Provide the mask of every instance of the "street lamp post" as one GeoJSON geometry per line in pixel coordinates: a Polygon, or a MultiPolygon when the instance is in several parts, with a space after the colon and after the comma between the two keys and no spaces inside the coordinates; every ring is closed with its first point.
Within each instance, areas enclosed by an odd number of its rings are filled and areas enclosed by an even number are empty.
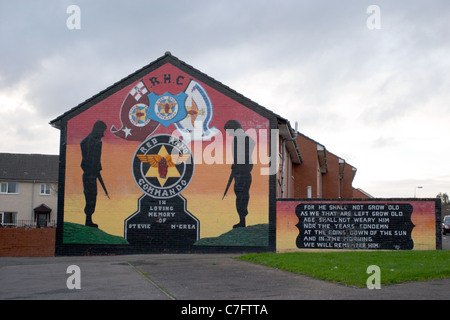
{"type": "Polygon", "coordinates": [[[416,193],[417,189],[421,189],[424,187],[420,186],[417,186],[414,190],[414,198],[416,198],[416,193]]]}

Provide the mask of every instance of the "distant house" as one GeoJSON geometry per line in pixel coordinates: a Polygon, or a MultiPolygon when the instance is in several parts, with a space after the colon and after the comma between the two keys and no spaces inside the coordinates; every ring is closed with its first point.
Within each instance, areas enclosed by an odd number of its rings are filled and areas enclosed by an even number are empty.
{"type": "Polygon", "coordinates": [[[331,199],[344,198],[348,199],[357,198],[369,198],[369,196],[362,193],[355,194],[352,185],[357,169],[338,156],[328,151],[324,145],[319,143],[299,132],[298,131],[296,141],[299,148],[302,152],[302,164],[294,167],[292,176],[293,182],[292,192],[295,198],[324,198],[331,199]]]}
{"type": "Polygon", "coordinates": [[[55,155],[29,154],[22,154],[0,153],[0,224],[3,226],[42,226],[55,225],[57,209],[57,194],[58,170],[59,156],[55,155]]]}

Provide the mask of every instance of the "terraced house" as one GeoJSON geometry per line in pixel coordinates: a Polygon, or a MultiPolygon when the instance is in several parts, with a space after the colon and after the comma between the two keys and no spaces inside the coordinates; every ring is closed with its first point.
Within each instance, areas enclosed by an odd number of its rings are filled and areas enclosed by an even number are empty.
{"type": "Polygon", "coordinates": [[[0,224],[5,227],[10,226],[43,226],[56,225],[57,200],[58,167],[59,157],[56,155],[24,154],[0,153],[0,224]]]}

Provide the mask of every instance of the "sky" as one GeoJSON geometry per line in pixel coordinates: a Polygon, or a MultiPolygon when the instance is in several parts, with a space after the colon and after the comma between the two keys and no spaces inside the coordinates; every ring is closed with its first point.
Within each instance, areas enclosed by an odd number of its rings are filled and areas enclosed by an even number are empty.
{"type": "Polygon", "coordinates": [[[358,169],[352,185],[376,197],[413,197],[428,198],[450,191],[450,89],[450,1],[358,0],[188,0],[141,1],[95,0],[0,0],[0,152],[59,154],[59,131],[49,125],[50,121],[106,88],[162,56],[168,51],[181,60],[285,118],[303,134],[324,145],[328,150],[358,169]],[[80,11],[72,11],[70,5],[76,5],[80,11]]]}

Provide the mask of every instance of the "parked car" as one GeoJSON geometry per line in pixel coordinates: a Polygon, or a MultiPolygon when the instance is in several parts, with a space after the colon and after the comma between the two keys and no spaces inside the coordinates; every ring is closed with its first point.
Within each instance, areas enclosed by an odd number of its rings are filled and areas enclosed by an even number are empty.
{"type": "Polygon", "coordinates": [[[448,216],[444,216],[443,222],[442,225],[442,232],[445,236],[449,231],[450,233],[450,215],[446,215],[448,216]]]}

